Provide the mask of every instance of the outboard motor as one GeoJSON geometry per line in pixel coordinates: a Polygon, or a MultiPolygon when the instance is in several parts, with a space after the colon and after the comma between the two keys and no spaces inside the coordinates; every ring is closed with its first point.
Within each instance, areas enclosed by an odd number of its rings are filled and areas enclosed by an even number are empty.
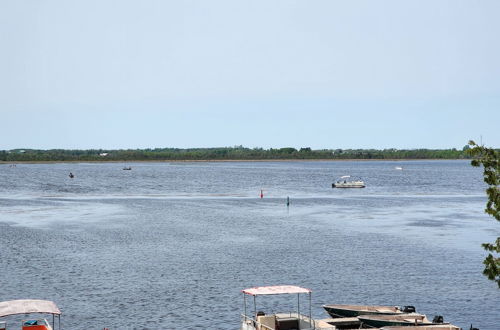
{"type": "Polygon", "coordinates": [[[438,315],[434,317],[432,321],[432,323],[443,323],[444,321],[443,316],[439,315],[438,315]]]}
{"type": "Polygon", "coordinates": [[[479,329],[472,326],[472,325],[471,323],[470,330],[479,330],[479,329]]]}
{"type": "Polygon", "coordinates": [[[403,308],[403,312],[406,313],[415,313],[416,311],[415,307],[413,306],[404,306],[403,308]]]}

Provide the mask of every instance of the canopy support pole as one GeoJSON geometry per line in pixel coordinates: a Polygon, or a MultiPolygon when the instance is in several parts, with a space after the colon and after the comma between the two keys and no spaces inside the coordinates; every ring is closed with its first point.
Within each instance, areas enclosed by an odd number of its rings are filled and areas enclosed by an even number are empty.
{"type": "Polygon", "coordinates": [[[301,294],[297,293],[297,317],[299,320],[299,330],[300,330],[300,295],[301,294]]]}
{"type": "Polygon", "coordinates": [[[245,320],[246,322],[247,312],[247,308],[246,295],[247,294],[243,293],[244,303],[244,310],[245,320]]]}
{"type": "Polygon", "coordinates": [[[257,322],[257,316],[256,301],[256,295],[252,296],[254,297],[254,318],[257,322]]]}
{"type": "Polygon", "coordinates": [[[312,303],[311,292],[309,292],[309,318],[310,320],[313,324],[313,329],[315,329],[315,321],[312,320],[312,303]]]}

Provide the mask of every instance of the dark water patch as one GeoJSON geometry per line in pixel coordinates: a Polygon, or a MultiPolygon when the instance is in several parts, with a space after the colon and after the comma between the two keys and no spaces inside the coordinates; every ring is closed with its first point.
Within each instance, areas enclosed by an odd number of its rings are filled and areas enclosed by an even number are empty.
{"type": "Polygon", "coordinates": [[[417,221],[412,221],[407,224],[407,226],[424,227],[445,227],[450,226],[450,224],[445,222],[446,221],[434,220],[415,220],[417,221]]]}

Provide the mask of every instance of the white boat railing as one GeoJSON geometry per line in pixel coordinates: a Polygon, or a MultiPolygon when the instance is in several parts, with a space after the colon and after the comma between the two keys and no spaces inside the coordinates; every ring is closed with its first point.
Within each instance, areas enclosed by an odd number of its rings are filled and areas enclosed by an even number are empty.
{"type": "MultiPolygon", "coordinates": [[[[304,325],[302,322],[300,329],[303,330],[334,330],[337,328],[332,325],[327,327],[315,324],[318,323],[314,319],[310,319],[308,316],[302,315],[298,315],[295,313],[289,313],[290,317],[297,317],[301,321],[308,324],[306,325],[310,327],[303,327],[304,325]]],[[[241,324],[240,330],[252,330],[256,329],[263,330],[275,330],[275,329],[260,323],[251,317],[241,314],[242,319],[241,324]]]]}

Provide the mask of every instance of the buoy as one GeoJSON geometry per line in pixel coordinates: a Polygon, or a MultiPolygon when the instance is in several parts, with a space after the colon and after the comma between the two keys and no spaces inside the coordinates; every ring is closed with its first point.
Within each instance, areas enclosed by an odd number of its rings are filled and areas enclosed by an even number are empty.
{"type": "Polygon", "coordinates": [[[72,172],[70,172],[69,175],[70,178],[74,178],[74,176],[72,172]]]}
{"type": "Polygon", "coordinates": [[[264,194],[263,196],[263,191],[261,188],[260,197],[261,198],[263,198],[264,194]]]}

